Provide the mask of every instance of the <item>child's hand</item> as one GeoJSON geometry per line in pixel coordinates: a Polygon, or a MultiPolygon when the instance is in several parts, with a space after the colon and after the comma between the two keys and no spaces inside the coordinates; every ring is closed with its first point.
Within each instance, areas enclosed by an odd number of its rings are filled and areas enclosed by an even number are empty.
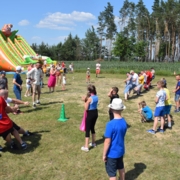
{"type": "Polygon", "coordinates": [[[86,97],[82,97],[82,101],[85,101],[86,97]]]}
{"type": "Polygon", "coordinates": [[[28,102],[24,102],[24,105],[28,106],[30,103],[28,102]]]}

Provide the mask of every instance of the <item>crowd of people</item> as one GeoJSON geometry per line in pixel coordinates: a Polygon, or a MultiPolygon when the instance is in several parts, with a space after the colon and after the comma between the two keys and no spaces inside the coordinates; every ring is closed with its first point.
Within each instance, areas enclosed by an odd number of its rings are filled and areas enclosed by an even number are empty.
{"type": "MultiPolygon", "coordinates": [[[[123,103],[122,99],[119,98],[118,91],[119,91],[118,87],[112,87],[107,95],[110,99],[109,110],[109,121],[106,126],[104,136],[103,160],[105,163],[105,168],[110,180],[115,180],[117,171],[119,172],[120,180],[125,180],[125,172],[123,158],[125,151],[125,145],[124,140],[127,129],[127,125],[126,121],[122,116],[122,111],[126,109],[126,107],[123,103]]],[[[12,149],[17,148],[17,146],[11,138],[12,134],[20,144],[22,149],[27,149],[27,144],[22,139],[19,134],[23,134],[23,136],[30,136],[32,133],[19,126],[9,118],[8,113],[18,114],[22,113],[19,107],[19,104],[29,105],[29,102],[22,101],[21,96],[23,80],[22,81],[21,74],[22,68],[17,65],[16,71],[13,77],[13,91],[17,99],[15,99],[8,97],[8,80],[6,77],[6,72],[2,71],[0,79],[0,135],[9,144],[12,149]],[[13,106],[9,105],[13,102],[13,106]]],[[[144,100],[138,103],[138,111],[141,118],[141,122],[149,122],[155,120],[152,129],[146,131],[149,133],[154,134],[158,132],[163,133],[165,128],[172,129],[172,121],[170,113],[172,104],[171,103],[170,93],[168,89],[166,80],[163,78],[157,82],[158,91],[155,98],[156,107],[155,108],[154,113],[144,100]],[[160,121],[160,127],[158,127],[158,121],[160,121]],[[167,122],[167,125],[164,123],[167,122]]],[[[99,99],[97,94],[96,87],[90,83],[90,68],[88,68],[86,74],[86,82],[89,83],[86,96],[81,99],[84,101],[84,108],[86,116],[85,119],[85,142],[81,149],[83,151],[88,152],[90,147],[96,147],[96,138],[95,127],[98,117],[98,103],[99,99]],[[90,143],[90,132],[92,140],[90,143]]],[[[151,70],[147,70],[136,73],[132,70],[127,74],[127,78],[124,80],[125,84],[124,97],[125,101],[128,100],[132,90],[139,96],[142,92],[143,87],[145,91],[150,90],[152,80],[155,78],[155,71],[152,67],[151,70]]],[[[34,109],[38,105],[40,105],[41,89],[43,85],[43,78],[47,71],[47,68],[43,70],[42,64],[38,62],[34,65],[29,66],[28,69],[26,81],[26,88],[25,97],[32,95],[32,104],[34,109]]],[[[62,85],[62,89],[65,90],[66,78],[65,67],[65,63],[60,63],[55,66],[53,63],[50,67],[48,83],[49,93],[53,93],[55,89],[55,86],[62,85]]],[[[173,92],[175,93],[176,113],[180,112],[180,75],[176,75],[177,84],[176,88],[173,92]]],[[[97,62],[96,67],[96,77],[99,77],[101,64],[97,62]]],[[[71,63],[70,72],[73,73],[73,66],[71,63]]]]}

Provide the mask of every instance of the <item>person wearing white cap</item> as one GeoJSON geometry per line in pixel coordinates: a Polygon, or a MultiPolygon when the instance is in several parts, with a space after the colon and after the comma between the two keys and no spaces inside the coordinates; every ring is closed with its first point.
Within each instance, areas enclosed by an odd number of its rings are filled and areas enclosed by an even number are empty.
{"type": "Polygon", "coordinates": [[[111,104],[108,106],[112,111],[114,115],[114,119],[108,122],[106,126],[104,137],[105,137],[103,152],[103,160],[105,163],[106,171],[108,175],[110,180],[116,180],[116,175],[118,169],[118,171],[120,176],[120,180],[125,180],[125,172],[123,158],[125,151],[125,147],[124,140],[127,129],[127,124],[125,120],[121,115],[122,111],[126,108],[120,98],[114,98],[111,104]]]}
{"type": "Polygon", "coordinates": [[[20,74],[22,70],[22,67],[21,66],[17,66],[16,69],[16,71],[13,78],[13,82],[14,86],[13,87],[13,91],[16,97],[16,99],[17,99],[21,100],[21,96],[22,86],[23,81],[22,80],[20,74]]]}

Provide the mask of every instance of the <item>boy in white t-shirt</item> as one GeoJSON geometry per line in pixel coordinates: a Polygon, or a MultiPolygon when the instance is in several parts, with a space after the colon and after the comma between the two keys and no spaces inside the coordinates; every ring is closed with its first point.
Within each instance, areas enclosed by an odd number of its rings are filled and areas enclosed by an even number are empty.
{"type": "Polygon", "coordinates": [[[162,81],[158,81],[157,83],[157,87],[159,90],[156,95],[156,99],[155,100],[156,106],[154,114],[154,122],[153,129],[148,130],[147,132],[153,134],[157,133],[156,132],[157,125],[158,123],[158,118],[162,119],[161,120],[161,125],[159,129],[157,129],[158,132],[163,133],[164,133],[164,122],[165,124],[164,115],[166,114],[165,111],[165,102],[167,98],[167,96],[165,90],[163,88],[164,86],[164,82],[162,81]]]}

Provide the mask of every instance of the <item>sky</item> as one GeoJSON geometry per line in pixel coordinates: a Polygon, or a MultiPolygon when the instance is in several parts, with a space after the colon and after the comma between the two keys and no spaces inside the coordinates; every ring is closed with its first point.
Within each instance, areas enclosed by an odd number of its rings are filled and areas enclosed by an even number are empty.
{"type": "MultiPolygon", "coordinates": [[[[55,45],[60,42],[64,42],[65,38],[71,33],[73,36],[77,35],[81,38],[85,38],[85,33],[92,25],[97,28],[98,24],[98,17],[100,12],[103,11],[105,7],[109,1],[114,8],[114,14],[116,17],[116,23],[119,15],[119,11],[123,5],[123,0],[108,0],[110,1],[102,0],[17,0],[15,1],[1,1],[1,11],[0,9],[1,20],[0,20],[2,28],[4,24],[13,24],[13,30],[19,30],[18,34],[24,37],[29,44],[35,43],[40,44],[42,41],[51,45],[55,45]]],[[[150,12],[153,4],[153,0],[144,0],[144,3],[150,12]]],[[[131,2],[136,2],[137,4],[138,0],[131,0],[131,2]]]]}

